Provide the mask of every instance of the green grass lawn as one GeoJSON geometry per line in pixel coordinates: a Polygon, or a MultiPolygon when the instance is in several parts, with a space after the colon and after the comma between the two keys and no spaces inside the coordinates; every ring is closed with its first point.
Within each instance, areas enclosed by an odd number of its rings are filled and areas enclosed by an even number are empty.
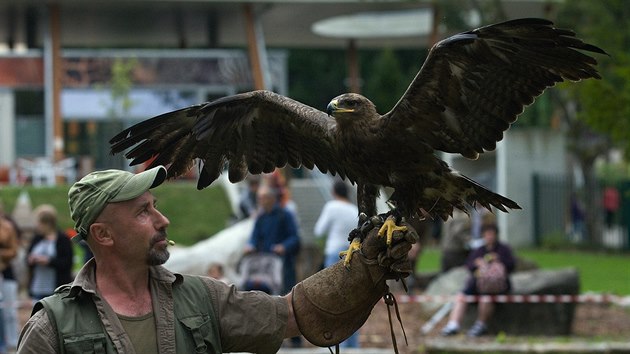
{"type": "MultiPolygon", "coordinates": [[[[198,192],[194,182],[178,182],[166,183],[151,191],[156,196],[158,209],[172,222],[168,229],[170,237],[180,245],[190,245],[209,236],[213,235],[224,228],[229,219],[231,212],[227,198],[222,188],[214,185],[198,192]]],[[[59,215],[59,226],[63,229],[73,228],[73,223],[70,217],[67,202],[67,193],[70,186],[58,186],[45,188],[23,187],[0,187],[0,198],[6,211],[12,212],[19,195],[23,190],[28,193],[33,208],[44,203],[51,204],[57,208],[59,215]]]]}
{"type": "MultiPolygon", "coordinates": [[[[581,292],[595,292],[610,293],[620,295],[630,295],[630,254],[617,254],[594,252],[572,251],[554,251],[530,249],[516,250],[518,256],[534,261],[543,269],[555,269],[567,267],[574,267],[579,270],[581,285],[581,292]]],[[[440,268],[440,252],[438,248],[429,248],[424,250],[416,267],[420,272],[435,271],[440,268]]]]}
{"type": "Polygon", "coordinates": [[[528,249],[516,251],[520,256],[534,261],[544,268],[549,269],[567,267],[569,266],[574,267],[579,271],[581,284],[581,292],[604,292],[622,295],[630,295],[630,255],[626,254],[615,254],[599,252],[567,251],[559,251],[537,250],[528,249]]]}

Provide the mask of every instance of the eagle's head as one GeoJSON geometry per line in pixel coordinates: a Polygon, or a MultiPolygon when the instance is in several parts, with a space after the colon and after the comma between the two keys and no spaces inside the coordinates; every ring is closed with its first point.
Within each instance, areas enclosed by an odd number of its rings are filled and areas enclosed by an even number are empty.
{"type": "Polygon", "coordinates": [[[338,121],[363,119],[362,120],[372,119],[379,116],[373,103],[368,99],[360,94],[352,93],[347,93],[336,97],[328,104],[327,109],[328,115],[333,116],[338,121]]]}

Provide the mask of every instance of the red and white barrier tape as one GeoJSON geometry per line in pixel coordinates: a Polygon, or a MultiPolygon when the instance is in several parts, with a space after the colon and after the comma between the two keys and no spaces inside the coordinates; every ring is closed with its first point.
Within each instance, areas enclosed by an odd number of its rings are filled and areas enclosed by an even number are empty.
{"type": "MultiPolygon", "coordinates": [[[[613,304],[629,306],[630,300],[617,295],[607,294],[587,294],[579,295],[561,294],[521,295],[517,294],[503,295],[411,295],[397,294],[396,299],[398,303],[421,303],[425,302],[442,303],[448,303],[457,301],[460,296],[465,302],[469,303],[484,302],[507,303],[584,303],[613,304]]],[[[34,305],[36,301],[27,299],[23,299],[10,303],[0,302],[0,308],[7,308],[11,307],[20,308],[30,308],[34,305]]]]}
{"type": "Polygon", "coordinates": [[[426,302],[445,303],[457,301],[460,296],[468,303],[480,302],[511,303],[610,303],[621,304],[621,296],[606,294],[595,294],[573,295],[564,294],[560,295],[551,294],[539,295],[525,295],[511,294],[509,295],[417,295],[397,295],[396,298],[399,303],[415,303],[426,302]]]}

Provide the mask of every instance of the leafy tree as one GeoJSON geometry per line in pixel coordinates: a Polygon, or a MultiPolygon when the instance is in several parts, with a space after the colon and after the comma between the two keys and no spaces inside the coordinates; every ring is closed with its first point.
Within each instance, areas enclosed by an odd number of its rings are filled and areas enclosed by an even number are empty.
{"type": "MultiPolygon", "coordinates": [[[[594,163],[599,159],[605,157],[613,146],[621,148],[626,155],[630,152],[630,8],[625,0],[607,0],[601,1],[579,0],[562,1],[559,5],[550,3],[547,7],[547,17],[554,20],[558,27],[575,29],[581,38],[606,50],[612,58],[595,54],[600,63],[598,67],[603,80],[587,80],[576,85],[572,83],[559,85],[559,89],[550,89],[520,116],[516,126],[537,126],[558,127],[558,117],[563,121],[562,127],[567,130],[568,149],[583,175],[585,204],[596,207],[587,209],[586,218],[587,237],[591,244],[596,241],[596,235],[601,235],[601,222],[599,186],[594,163]]],[[[442,14],[448,17],[447,27],[453,30],[461,30],[470,22],[465,14],[474,9],[482,24],[506,20],[506,15],[500,0],[434,0],[434,4],[442,14]]]]}
{"type": "Polygon", "coordinates": [[[347,91],[347,89],[344,85],[344,79],[347,75],[345,53],[343,50],[337,50],[291,49],[288,62],[289,70],[289,96],[313,107],[321,110],[325,110],[332,97],[336,96],[347,91]]]}
{"type": "Polygon", "coordinates": [[[585,123],[595,131],[611,137],[614,143],[628,154],[630,150],[630,21],[630,8],[626,1],[616,0],[597,1],[579,0],[574,0],[564,4],[558,15],[558,24],[562,26],[577,25],[581,35],[605,50],[610,54],[610,58],[600,57],[599,70],[603,78],[602,80],[589,80],[579,85],[573,85],[567,89],[580,104],[576,117],[580,121],[585,123]]]}
{"type": "MultiPolygon", "coordinates": [[[[111,77],[107,87],[110,95],[110,101],[105,103],[109,119],[101,124],[100,134],[100,138],[93,139],[93,144],[97,145],[95,151],[108,151],[108,140],[122,129],[122,119],[127,116],[134,103],[130,96],[131,90],[133,86],[133,70],[138,64],[137,59],[126,59],[115,58],[111,67],[111,77]]],[[[97,166],[105,167],[126,168],[124,156],[121,154],[113,156],[107,153],[98,153],[96,162],[97,166]]]]}
{"type": "Polygon", "coordinates": [[[410,56],[417,57],[417,51],[412,52],[408,51],[395,51],[387,48],[374,53],[364,53],[363,60],[366,63],[364,72],[370,73],[363,76],[367,78],[364,84],[363,90],[366,97],[369,97],[376,106],[378,112],[384,114],[392,108],[403,94],[413,79],[420,68],[421,62],[415,63],[410,63],[403,60],[410,56]]]}
{"type": "Polygon", "coordinates": [[[620,147],[626,154],[630,153],[630,71],[630,56],[628,52],[630,45],[630,9],[625,1],[615,0],[600,1],[574,0],[566,2],[559,9],[556,22],[559,27],[574,28],[579,31],[579,35],[589,43],[593,43],[607,51],[611,57],[597,56],[602,80],[588,80],[577,85],[561,85],[565,89],[554,94],[555,98],[562,110],[562,116],[568,129],[569,149],[582,172],[584,181],[584,203],[593,207],[587,209],[586,220],[587,237],[589,242],[594,243],[597,235],[601,235],[601,215],[599,206],[601,202],[595,164],[598,159],[606,157],[612,146],[620,147]]]}
{"type": "Polygon", "coordinates": [[[110,93],[112,103],[108,108],[108,116],[114,119],[120,119],[126,115],[132,107],[134,103],[130,97],[130,92],[133,86],[133,82],[132,73],[134,69],[138,64],[137,59],[131,59],[127,60],[116,58],[112,64],[111,70],[110,93]]]}

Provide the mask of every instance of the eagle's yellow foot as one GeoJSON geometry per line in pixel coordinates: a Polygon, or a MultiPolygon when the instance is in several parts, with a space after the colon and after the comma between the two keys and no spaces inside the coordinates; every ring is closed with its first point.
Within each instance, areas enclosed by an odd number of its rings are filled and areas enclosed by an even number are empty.
{"type": "Polygon", "coordinates": [[[340,252],[339,256],[344,258],[344,265],[347,269],[348,268],[350,267],[350,263],[353,253],[359,250],[361,245],[361,241],[358,237],[354,237],[347,250],[345,251],[340,252]]]}
{"type": "Polygon", "coordinates": [[[396,231],[406,231],[408,227],[404,226],[400,226],[396,225],[395,218],[394,216],[389,216],[384,222],[380,228],[378,232],[378,236],[382,238],[386,234],[386,243],[389,247],[392,243],[393,233],[396,231]]]}

